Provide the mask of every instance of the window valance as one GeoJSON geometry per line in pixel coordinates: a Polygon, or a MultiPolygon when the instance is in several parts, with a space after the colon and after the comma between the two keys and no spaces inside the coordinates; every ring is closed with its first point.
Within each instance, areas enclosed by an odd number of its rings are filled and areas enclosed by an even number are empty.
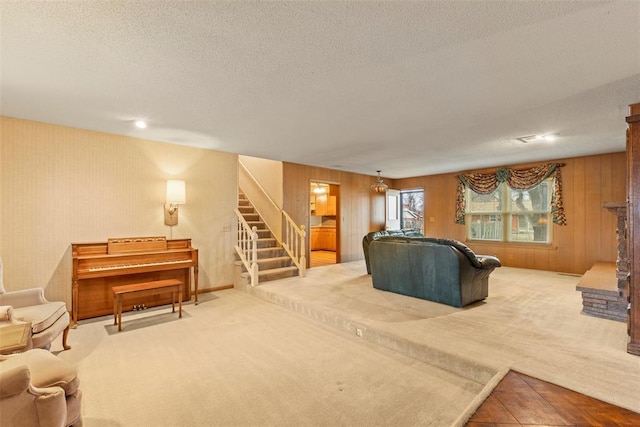
{"type": "Polygon", "coordinates": [[[490,194],[503,182],[513,189],[522,190],[528,190],[538,185],[544,180],[550,177],[554,178],[554,185],[551,204],[553,222],[559,225],[566,225],[566,220],[563,203],[561,173],[560,168],[565,164],[557,163],[551,163],[526,169],[517,169],[501,168],[492,174],[472,173],[458,175],[458,182],[456,200],[456,223],[464,224],[466,207],[465,192],[465,187],[469,187],[478,194],[490,194]]]}

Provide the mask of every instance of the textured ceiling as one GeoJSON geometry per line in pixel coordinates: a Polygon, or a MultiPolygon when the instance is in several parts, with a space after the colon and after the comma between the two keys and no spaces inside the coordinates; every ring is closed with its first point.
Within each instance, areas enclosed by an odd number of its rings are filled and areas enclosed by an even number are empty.
{"type": "Polygon", "coordinates": [[[625,122],[629,104],[640,102],[640,1],[332,1],[284,2],[150,1],[0,2],[1,115],[26,119],[373,175],[380,168],[384,177],[397,178],[619,151],[625,149],[625,122]],[[543,133],[558,134],[556,143],[520,143],[515,137],[543,133]],[[132,121],[142,118],[149,121],[148,129],[136,130],[132,121]]]}

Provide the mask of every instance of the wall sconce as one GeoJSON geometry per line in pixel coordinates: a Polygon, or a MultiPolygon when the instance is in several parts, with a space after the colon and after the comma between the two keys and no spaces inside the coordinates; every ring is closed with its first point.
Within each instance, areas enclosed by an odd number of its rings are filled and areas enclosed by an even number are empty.
{"type": "Polygon", "coordinates": [[[173,226],[178,224],[178,205],[185,204],[186,200],[185,181],[181,180],[167,180],[166,185],[166,202],[164,205],[164,217],[165,225],[173,226]]]}

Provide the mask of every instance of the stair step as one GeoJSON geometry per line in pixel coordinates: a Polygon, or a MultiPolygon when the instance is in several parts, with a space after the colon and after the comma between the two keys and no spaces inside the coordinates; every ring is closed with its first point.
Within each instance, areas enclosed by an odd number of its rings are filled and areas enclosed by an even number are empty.
{"type": "Polygon", "coordinates": [[[282,279],[283,278],[294,277],[298,275],[298,271],[297,267],[293,266],[291,267],[285,267],[260,271],[259,272],[259,282],[282,279]]]}
{"type": "Polygon", "coordinates": [[[265,228],[266,229],[257,229],[256,232],[258,235],[258,239],[261,239],[272,238],[272,235],[269,229],[265,228]]]}
{"type": "MultiPolygon", "coordinates": [[[[277,257],[257,259],[258,267],[259,271],[264,271],[277,269],[281,268],[290,267],[293,265],[290,257],[286,256],[279,256],[277,257]]],[[[242,272],[247,272],[246,267],[242,263],[242,272]]]]}
{"type": "Polygon", "coordinates": [[[266,270],[286,267],[290,267],[292,265],[292,261],[290,257],[286,256],[279,257],[258,259],[259,270],[266,270]]]}
{"type": "Polygon", "coordinates": [[[244,219],[248,222],[262,222],[259,214],[251,212],[252,213],[243,213],[242,215],[244,219]]]}
{"type": "Polygon", "coordinates": [[[273,238],[258,238],[257,243],[257,245],[258,249],[263,248],[278,247],[277,239],[273,238]]]}
{"type": "Polygon", "coordinates": [[[260,229],[256,230],[256,232],[258,234],[258,238],[271,238],[272,235],[271,234],[270,230],[266,229],[260,229]]]}
{"type": "Polygon", "coordinates": [[[258,248],[257,251],[258,260],[262,259],[279,257],[286,255],[286,251],[281,247],[277,246],[275,247],[258,248]]]}
{"type": "Polygon", "coordinates": [[[257,229],[265,229],[266,227],[264,222],[262,221],[247,221],[248,225],[252,228],[254,226],[256,226],[257,229]]]}
{"type": "MultiPolygon", "coordinates": [[[[257,252],[258,261],[265,259],[276,258],[288,256],[284,248],[278,246],[273,247],[259,248],[258,247],[257,252]]],[[[233,255],[239,260],[238,254],[236,253],[233,255]]]]}
{"type": "Polygon", "coordinates": [[[254,213],[254,208],[251,206],[238,206],[238,208],[239,212],[243,214],[250,213],[254,213]]]}

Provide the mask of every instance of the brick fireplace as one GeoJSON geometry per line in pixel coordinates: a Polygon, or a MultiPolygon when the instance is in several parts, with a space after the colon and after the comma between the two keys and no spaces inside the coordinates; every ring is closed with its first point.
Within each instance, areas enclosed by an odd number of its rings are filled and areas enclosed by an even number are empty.
{"type": "Polygon", "coordinates": [[[617,263],[597,263],[588,271],[584,275],[576,287],[577,290],[582,292],[583,304],[583,312],[593,316],[626,322],[628,314],[627,285],[629,274],[629,265],[627,231],[627,208],[625,203],[605,202],[602,207],[616,215],[617,221],[616,231],[617,239],[617,263]]]}

